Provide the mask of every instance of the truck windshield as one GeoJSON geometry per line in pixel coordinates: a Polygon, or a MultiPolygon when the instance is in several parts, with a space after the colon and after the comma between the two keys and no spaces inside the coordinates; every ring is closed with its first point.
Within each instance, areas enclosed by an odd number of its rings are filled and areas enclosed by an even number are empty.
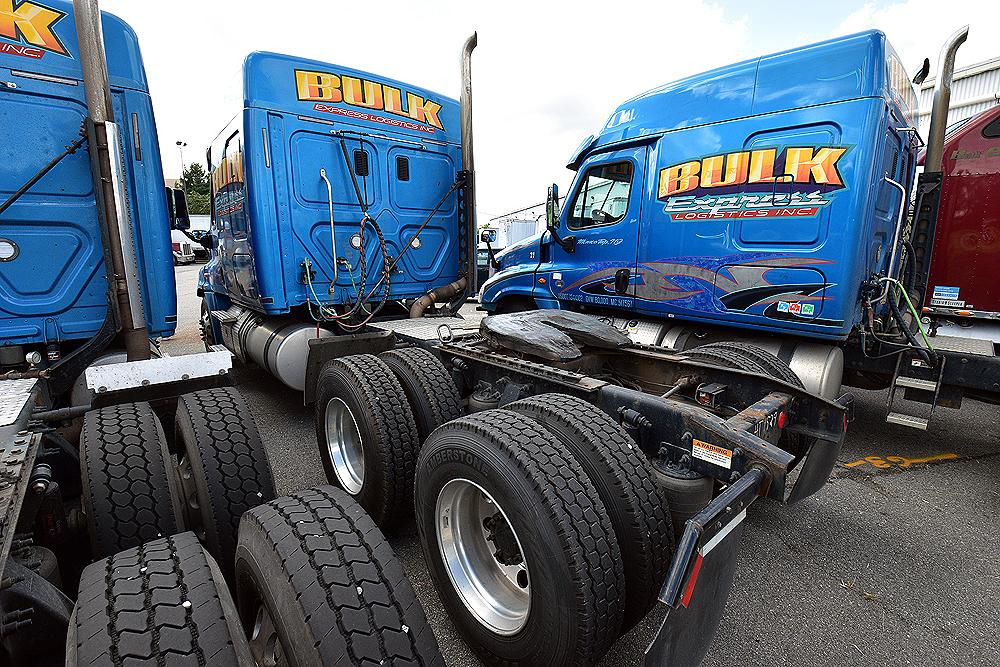
{"type": "Polygon", "coordinates": [[[633,164],[628,161],[592,166],[583,179],[572,208],[572,213],[568,222],[570,228],[577,229],[617,223],[623,219],[627,210],[633,174],[633,164]]]}

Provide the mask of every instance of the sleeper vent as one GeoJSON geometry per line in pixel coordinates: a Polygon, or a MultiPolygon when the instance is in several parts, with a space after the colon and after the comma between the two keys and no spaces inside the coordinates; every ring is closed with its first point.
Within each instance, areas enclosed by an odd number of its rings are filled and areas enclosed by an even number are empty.
{"type": "Polygon", "coordinates": [[[365,177],[369,175],[369,161],[367,152],[360,149],[356,149],[353,154],[354,158],[354,167],[355,175],[361,177],[365,177]]]}
{"type": "Polygon", "coordinates": [[[410,175],[409,162],[407,157],[401,156],[397,156],[396,163],[397,179],[401,181],[409,181],[410,175]]]}

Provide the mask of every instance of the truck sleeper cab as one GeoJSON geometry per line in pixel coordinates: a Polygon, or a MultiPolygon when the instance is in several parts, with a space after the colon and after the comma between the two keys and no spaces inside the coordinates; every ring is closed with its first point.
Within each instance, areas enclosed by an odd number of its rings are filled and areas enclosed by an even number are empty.
{"type": "Polygon", "coordinates": [[[340,66],[269,53],[252,53],[244,63],[242,85],[243,108],[212,144],[208,155],[213,194],[212,232],[217,240],[217,249],[198,282],[209,313],[229,313],[211,317],[212,335],[242,357],[265,358],[247,331],[263,323],[297,322],[279,335],[281,352],[269,368],[296,363],[294,387],[302,389],[306,332],[325,337],[342,324],[353,328],[382,306],[404,318],[399,303],[416,301],[435,289],[446,303],[464,290],[457,287],[466,253],[462,230],[464,215],[459,194],[462,168],[458,102],[437,93],[340,66]],[[240,316],[245,327],[234,326],[240,316]]]}
{"type": "Polygon", "coordinates": [[[557,233],[573,245],[559,244],[550,233],[505,252],[498,272],[482,289],[482,302],[488,310],[504,309],[504,301],[529,298],[539,306],[654,316],[832,341],[847,339],[861,316],[861,285],[869,276],[886,270],[899,214],[905,207],[914,172],[916,139],[910,128],[917,98],[898,58],[882,33],[871,31],[751,60],[671,83],[627,101],[614,112],[599,135],[586,140],[568,165],[578,172],[560,215],[557,233]]]}
{"type": "MultiPolygon", "coordinates": [[[[104,323],[109,308],[105,261],[91,170],[91,146],[87,142],[67,156],[0,215],[0,364],[23,363],[25,354],[35,350],[56,360],[96,334],[104,323]]],[[[51,27],[45,30],[0,34],[0,140],[5,159],[0,160],[0,205],[42,168],[80,138],[88,113],[71,2],[55,1],[20,5],[18,11],[51,27]]],[[[138,39],[130,27],[115,16],[104,15],[103,23],[117,136],[121,148],[126,210],[122,212],[135,237],[137,273],[148,278],[141,282],[142,309],[151,338],[172,336],[176,326],[175,289],[168,212],[156,126],[138,39]]]]}
{"type": "Polygon", "coordinates": [[[1000,362],[989,281],[981,278],[995,232],[995,217],[989,211],[992,127],[986,115],[949,137],[945,156],[945,124],[955,54],[969,32],[966,26],[951,36],[941,53],[928,150],[937,156],[912,188],[920,140],[911,124],[916,96],[903,67],[882,32],[869,31],[733,65],[663,86],[620,105],[597,138],[587,138],[568,165],[578,172],[560,216],[552,216],[548,231],[501,254],[499,271],[482,286],[481,301],[491,313],[545,307],[601,314],[640,343],[686,351],[712,342],[751,343],[785,360],[809,391],[834,399],[843,384],[872,389],[889,389],[886,420],[892,423],[925,430],[937,405],[959,409],[964,396],[1000,404],[1000,362]],[[974,326],[955,327],[956,317],[977,320],[974,326]],[[921,328],[920,305],[932,330],[921,328]],[[918,194],[910,216],[911,189],[918,194]]]}

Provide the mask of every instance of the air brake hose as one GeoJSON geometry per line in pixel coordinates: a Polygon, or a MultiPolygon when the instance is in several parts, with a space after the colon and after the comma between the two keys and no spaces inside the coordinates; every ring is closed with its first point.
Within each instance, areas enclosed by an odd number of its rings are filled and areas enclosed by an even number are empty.
{"type": "Polygon", "coordinates": [[[928,350],[921,346],[911,330],[909,329],[897,304],[896,299],[891,296],[888,300],[891,314],[897,325],[904,335],[910,344],[918,353],[921,357],[929,366],[933,367],[934,363],[928,350]]]}

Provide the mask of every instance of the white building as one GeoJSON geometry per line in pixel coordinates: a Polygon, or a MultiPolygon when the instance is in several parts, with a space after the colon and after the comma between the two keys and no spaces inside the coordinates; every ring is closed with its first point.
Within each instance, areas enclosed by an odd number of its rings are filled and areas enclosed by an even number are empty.
{"type": "MultiPolygon", "coordinates": [[[[955,71],[952,89],[948,122],[949,127],[956,122],[970,118],[1000,102],[1000,57],[955,71]]],[[[932,77],[925,80],[920,86],[918,126],[921,136],[926,139],[928,135],[934,88],[937,79],[932,77]]]]}

